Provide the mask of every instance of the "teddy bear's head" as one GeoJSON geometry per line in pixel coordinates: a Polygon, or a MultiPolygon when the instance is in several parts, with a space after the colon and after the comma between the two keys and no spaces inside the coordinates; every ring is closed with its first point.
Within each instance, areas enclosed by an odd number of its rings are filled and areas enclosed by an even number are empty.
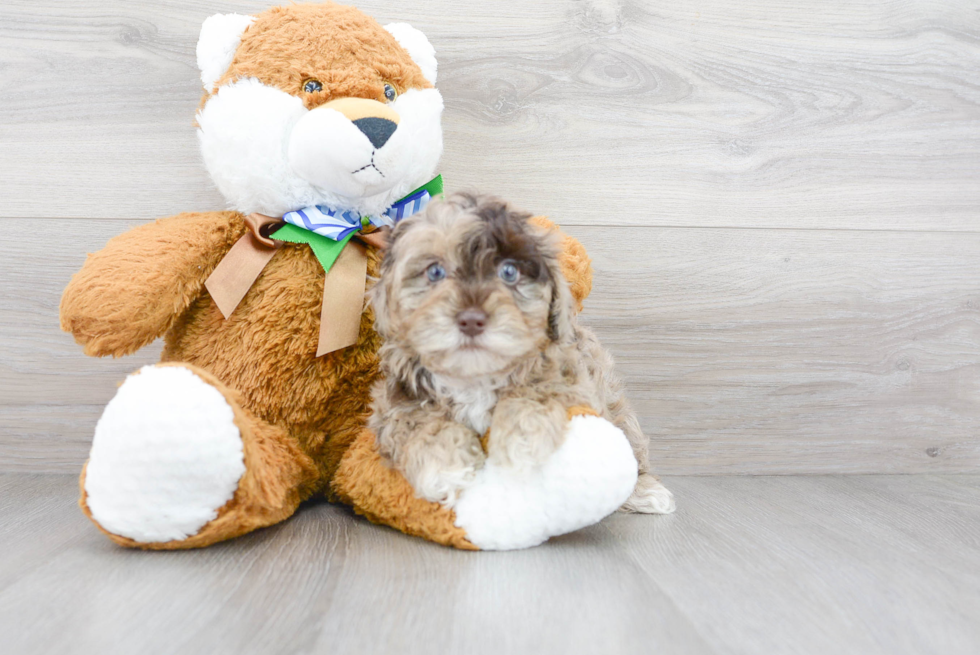
{"type": "Polygon", "coordinates": [[[353,7],[324,3],[275,7],[257,16],[217,15],[205,20],[196,52],[205,94],[197,116],[199,138],[205,164],[217,187],[234,209],[246,214],[254,212],[275,216],[303,207],[321,205],[375,215],[432,178],[442,150],[442,95],[435,89],[436,53],[424,35],[405,23],[383,26],[353,7]]]}

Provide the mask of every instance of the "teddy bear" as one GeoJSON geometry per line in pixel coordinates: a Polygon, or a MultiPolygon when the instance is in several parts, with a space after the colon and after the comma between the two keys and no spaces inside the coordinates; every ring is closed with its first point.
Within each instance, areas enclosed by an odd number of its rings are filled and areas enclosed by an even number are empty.
{"type": "MultiPolygon", "coordinates": [[[[409,484],[378,453],[366,425],[372,387],[378,376],[379,338],[363,296],[383,257],[384,230],[440,195],[442,178],[434,177],[442,149],[442,98],[436,87],[436,53],[424,34],[404,23],[383,26],[357,9],[329,3],[274,7],[256,16],[216,15],[204,21],[196,54],[205,92],[196,118],[204,166],[231,209],[178,215],[137,227],[115,238],[89,258],[67,286],[60,307],[61,324],[91,356],[125,356],[163,337],[161,363],[137,370],[122,383],[97,424],[89,458],[80,476],[81,508],[115,544],[146,549],[179,549],[205,546],[284,521],[312,496],[345,503],[372,521],[461,549],[522,548],[598,521],[624,503],[636,481],[636,463],[621,432],[586,408],[571,411],[568,440],[532,478],[488,471],[454,508],[417,498],[409,484]]],[[[591,266],[582,245],[562,235],[561,266],[579,306],[591,289],[591,266]]],[[[558,229],[544,219],[536,219],[545,229],[558,229]]]]}

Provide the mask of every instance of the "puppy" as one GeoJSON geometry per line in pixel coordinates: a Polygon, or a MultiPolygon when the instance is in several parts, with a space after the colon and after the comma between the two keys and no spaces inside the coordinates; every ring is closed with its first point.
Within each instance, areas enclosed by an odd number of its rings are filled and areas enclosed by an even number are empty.
{"type": "Polygon", "coordinates": [[[640,470],[636,488],[622,510],[665,514],[674,510],[673,495],[648,471],[648,443],[614,373],[612,360],[591,331],[577,324],[573,298],[558,263],[556,238],[529,223],[530,214],[515,211],[496,197],[456,194],[401,222],[394,230],[378,282],[370,292],[377,332],[386,340],[380,351],[383,380],[375,387],[371,423],[379,449],[413,486],[419,496],[451,507],[487,459],[522,470],[545,461],[561,444],[568,425],[567,408],[586,405],[623,430],[631,444],[640,470]],[[485,451],[480,438],[490,430],[485,451]]]}

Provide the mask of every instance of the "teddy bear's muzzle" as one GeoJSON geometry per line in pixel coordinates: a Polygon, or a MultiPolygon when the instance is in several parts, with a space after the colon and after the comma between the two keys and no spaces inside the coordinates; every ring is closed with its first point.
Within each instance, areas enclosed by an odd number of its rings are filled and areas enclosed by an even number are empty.
{"type": "Polygon", "coordinates": [[[375,149],[383,147],[394,133],[400,121],[400,117],[396,111],[387,105],[373,100],[361,98],[341,98],[325,103],[322,107],[339,112],[352,122],[355,127],[368,138],[375,149]]]}
{"type": "Polygon", "coordinates": [[[391,106],[374,100],[359,98],[340,98],[310,110],[294,127],[290,140],[289,157],[293,170],[303,178],[319,187],[347,196],[376,193],[397,183],[397,177],[390,176],[392,169],[384,170],[376,156],[389,142],[396,133],[402,118],[391,106]]]}

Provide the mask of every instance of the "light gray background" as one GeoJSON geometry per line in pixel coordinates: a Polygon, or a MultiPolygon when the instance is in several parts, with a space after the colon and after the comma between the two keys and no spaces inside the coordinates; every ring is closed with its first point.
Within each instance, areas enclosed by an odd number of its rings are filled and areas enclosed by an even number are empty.
{"type": "MultiPolygon", "coordinates": [[[[441,167],[449,188],[495,192],[530,210],[550,215],[585,244],[596,262],[596,286],[584,315],[617,357],[663,473],[970,472],[980,461],[980,181],[980,6],[973,2],[777,2],[501,1],[474,3],[365,0],[359,6],[382,21],[409,21],[427,33],[438,51],[447,149],[441,167]]],[[[119,361],[89,360],[57,324],[61,290],[89,253],[114,235],[153,217],[225,207],[201,166],[192,122],[201,92],[193,54],[201,21],[213,12],[261,10],[265,2],[50,0],[0,6],[0,386],[0,471],[76,472],[85,457],[94,422],[126,372],[157,358],[156,348],[119,361]]]]}
{"type": "Polygon", "coordinates": [[[486,652],[583,653],[980,653],[980,477],[948,474],[978,471],[980,441],[980,5],[973,0],[797,1],[484,0],[363,0],[359,6],[383,21],[409,21],[427,33],[439,53],[447,148],[442,167],[448,188],[488,190],[556,220],[585,244],[595,261],[596,283],[584,316],[615,354],[652,443],[653,460],[680,501],[671,517],[620,516],[528,552],[501,554],[458,553],[371,525],[335,505],[312,505],[284,525],[196,553],[152,554],[120,550],[105,541],[74,507],[76,476],[101,409],[127,372],[158,357],[158,346],[124,360],[89,360],[57,324],[59,293],[86,257],[113,236],[146,220],[183,211],[224,208],[200,164],[192,121],[201,93],[193,52],[201,22],[211,13],[259,11],[266,2],[185,0],[3,0],[0,11],[0,460],[0,639],[12,653],[486,652]],[[811,476],[844,473],[911,473],[915,476],[811,476]],[[730,474],[797,474],[779,478],[730,474]]]}

